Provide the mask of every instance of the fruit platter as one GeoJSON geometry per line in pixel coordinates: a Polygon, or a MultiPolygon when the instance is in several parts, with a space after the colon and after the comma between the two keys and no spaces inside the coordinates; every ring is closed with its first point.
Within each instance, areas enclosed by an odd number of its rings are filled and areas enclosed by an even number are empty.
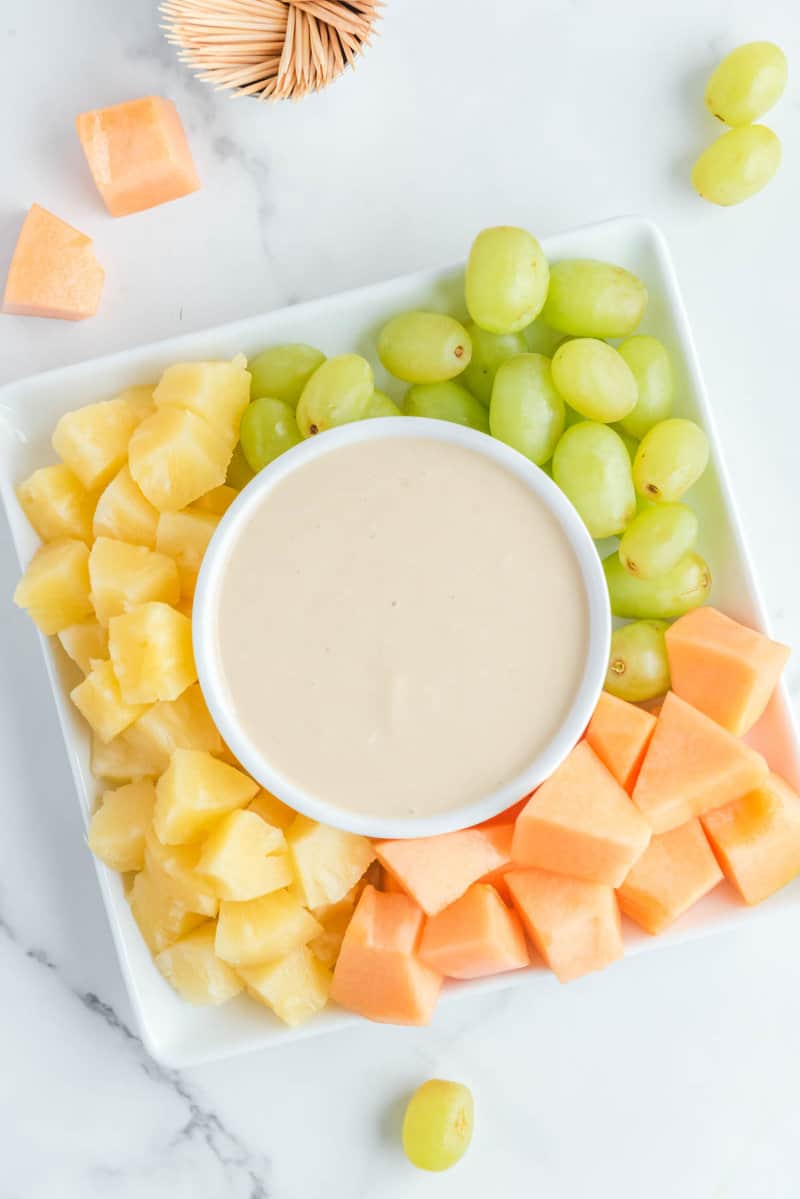
{"type": "Polygon", "coordinates": [[[423,1024],[455,997],[508,986],[591,985],[591,972],[645,950],[720,930],[800,901],[800,746],[780,674],[789,650],[770,640],[755,577],[742,537],[691,333],[667,249],[656,227],[641,218],[621,218],[535,243],[523,287],[497,300],[504,256],[476,238],[465,277],[464,266],[428,271],[39,376],[2,390],[0,485],[23,575],[15,598],[37,625],[113,936],[143,1040],[156,1059],[180,1067],[370,1020],[423,1024]],[[337,424],[402,415],[455,422],[504,441],[549,476],[573,504],[597,546],[616,619],[607,680],[584,735],[532,795],[478,823],[437,837],[378,839],[313,820],[255,781],[222,738],[198,678],[192,641],[193,599],[204,587],[204,555],[236,512],[255,471],[337,424]],[[595,276],[578,277],[586,259],[616,272],[624,326],[604,325],[595,276]],[[258,387],[258,356],[271,347],[310,346],[303,361],[273,355],[268,386],[258,387]],[[602,830],[573,815],[588,794],[602,830]],[[538,420],[526,421],[519,396],[537,395],[538,420]],[[425,358],[425,331],[436,327],[435,346],[425,358]],[[461,334],[471,328],[471,362],[461,334]]]}

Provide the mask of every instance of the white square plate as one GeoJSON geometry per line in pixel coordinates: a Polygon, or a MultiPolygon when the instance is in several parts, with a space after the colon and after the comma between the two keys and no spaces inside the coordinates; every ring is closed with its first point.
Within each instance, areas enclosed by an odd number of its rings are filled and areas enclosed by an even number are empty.
{"type": "MultiPolygon", "coordinates": [[[[49,439],[57,419],[67,410],[103,399],[131,385],[151,382],[174,361],[250,355],[271,343],[306,341],[331,354],[353,349],[367,356],[375,368],[378,385],[397,396],[401,386],[385,374],[375,356],[375,334],[383,321],[400,310],[418,307],[463,313],[461,266],[416,274],[55,371],[11,385],[0,391],[0,489],[21,566],[27,563],[38,543],[15,498],[14,486],[36,468],[54,459],[49,439]]],[[[734,507],[688,323],[666,246],[656,227],[640,218],[622,218],[550,238],[543,246],[549,258],[594,257],[618,263],[636,272],[647,284],[651,298],[642,330],[660,337],[670,350],[676,375],[676,413],[696,419],[706,430],[712,443],[711,465],[690,496],[701,520],[701,550],[709,560],[714,580],[712,601],[729,614],[767,632],[764,612],[734,507]]],[[[158,973],[132,919],[118,876],[97,862],[98,877],[126,983],[143,1040],[154,1058],[179,1067],[269,1046],[354,1023],[358,1018],[333,1008],[299,1030],[290,1030],[245,996],[216,1009],[194,1008],[180,1000],[158,973]]],[[[43,649],[85,822],[94,808],[98,787],[89,770],[89,746],[85,728],[67,698],[79,677],[55,640],[41,639],[43,649]]],[[[719,930],[755,917],[723,884],[659,939],[649,938],[628,924],[625,945],[631,953],[719,930]]],[[[774,770],[800,786],[800,748],[785,690],[781,688],[749,739],[766,753],[774,770]]],[[[542,985],[543,968],[533,967],[522,972],[447,988],[446,997],[516,985],[542,985]]],[[[799,881],[762,906],[763,912],[800,903],[799,881]]]]}

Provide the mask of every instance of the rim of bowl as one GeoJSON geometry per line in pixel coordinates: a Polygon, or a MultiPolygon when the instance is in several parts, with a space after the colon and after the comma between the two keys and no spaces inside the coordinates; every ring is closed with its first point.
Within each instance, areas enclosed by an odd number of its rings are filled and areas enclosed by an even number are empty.
{"type": "Polygon", "coordinates": [[[611,615],[605,578],[597,549],[576,509],[545,472],[513,448],[482,432],[447,421],[415,417],[384,417],[352,423],[325,432],[286,451],[256,475],[222,517],[206,549],[198,578],[192,612],[193,647],[201,690],[213,718],[229,748],[252,778],[296,811],[320,822],[378,839],[408,838],[452,832],[490,819],[523,798],[555,771],[583,734],[596,705],[606,675],[611,633],[611,615]],[[215,628],[220,580],[230,551],[245,523],[269,491],[288,475],[313,460],[345,446],[391,438],[433,440],[470,449],[495,461],[523,481],[557,519],[574,552],[586,591],[588,615],[587,653],[583,676],[565,720],[543,750],[513,779],[476,801],[427,816],[389,817],[348,811],[308,793],[275,770],[242,729],[227,698],[227,688],[216,644],[215,628]]]}

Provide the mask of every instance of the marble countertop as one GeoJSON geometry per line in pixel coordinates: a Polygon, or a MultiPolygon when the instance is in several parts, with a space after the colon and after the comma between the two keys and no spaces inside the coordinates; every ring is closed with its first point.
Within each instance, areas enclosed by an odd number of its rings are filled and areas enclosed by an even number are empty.
{"type": "MultiPolygon", "coordinates": [[[[279,107],[229,101],[188,76],[158,32],[155,0],[31,0],[4,8],[0,28],[6,100],[0,122],[5,169],[0,174],[0,273],[4,270],[23,211],[38,200],[93,236],[108,277],[101,315],[80,325],[0,317],[0,381],[459,257],[484,224],[520,223],[544,234],[625,212],[647,213],[663,227],[675,258],[752,552],[777,635],[800,646],[800,576],[796,540],[800,404],[797,400],[800,154],[800,13],[795,0],[680,0],[651,6],[628,0],[389,1],[380,35],[357,69],[320,96],[279,107]],[[738,41],[771,36],[788,51],[796,79],[769,120],[784,140],[785,164],[769,191],[743,208],[725,211],[700,203],[687,183],[690,163],[715,130],[701,103],[703,80],[718,57],[738,41]],[[121,222],[105,217],[80,156],[71,119],[82,110],[153,91],[176,99],[204,182],[201,193],[121,222]]],[[[38,647],[26,620],[5,605],[0,633],[0,1199],[400,1199],[527,1195],[553,1199],[785,1199],[800,1193],[797,1146],[800,973],[797,918],[784,914],[719,937],[638,958],[573,987],[524,988],[451,1006],[433,1031],[365,1027],[265,1054],[176,1073],[152,1063],[137,1039],[87,851],[38,647]],[[416,1175],[398,1152],[399,1115],[407,1092],[430,1074],[467,1080],[477,1096],[478,1132],[468,1162],[446,1177],[416,1175]]],[[[16,572],[7,531],[0,528],[0,591],[9,596],[16,572]]],[[[800,654],[789,674],[794,696],[800,697],[800,654]]]]}

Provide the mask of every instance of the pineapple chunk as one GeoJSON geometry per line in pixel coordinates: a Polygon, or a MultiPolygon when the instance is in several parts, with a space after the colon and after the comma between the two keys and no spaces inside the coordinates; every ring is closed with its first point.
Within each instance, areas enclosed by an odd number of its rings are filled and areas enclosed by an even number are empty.
{"type": "Polygon", "coordinates": [[[131,703],[151,703],[174,700],[198,679],[193,654],[191,620],[165,603],[149,602],[109,621],[109,651],[123,696],[131,703]]]}
{"type": "Polygon", "coordinates": [[[136,429],[129,446],[129,465],[132,476],[146,497],[159,511],[176,511],[186,507],[205,493],[224,483],[232,445],[204,420],[188,410],[167,406],[158,410],[136,429]]]}
{"type": "Polygon", "coordinates": [[[208,512],[221,517],[237,497],[239,493],[232,487],[224,484],[213,489],[195,501],[191,507],[197,511],[208,512]]]}
{"type": "Polygon", "coordinates": [[[145,832],[145,866],[154,879],[163,881],[164,886],[168,888],[187,910],[209,917],[216,916],[219,906],[217,895],[207,880],[196,871],[200,850],[195,846],[168,846],[159,841],[152,824],[145,832]]]}
{"type": "Polygon", "coordinates": [[[57,423],[52,439],[53,448],[78,478],[87,491],[103,488],[125,463],[130,438],[136,427],[152,410],[152,387],[133,387],[112,399],[89,405],[67,413],[57,423]]]}
{"type": "Polygon", "coordinates": [[[60,537],[74,538],[91,544],[92,534],[92,516],[96,498],[86,491],[74,473],[66,465],[58,464],[36,470],[31,476],[17,487],[17,498],[28,520],[43,541],[50,541],[60,537]]]}
{"type": "Polygon", "coordinates": [[[235,447],[227,469],[226,482],[228,486],[239,492],[255,477],[255,473],[250,467],[246,460],[240,443],[235,447]]]}
{"type": "Polygon", "coordinates": [[[214,948],[216,925],[208,921],[155,956],[155,963],[162,974],[184,1001],[197,1005],[219,1005],[234,997],[242,990],[243,982],[229,965],[217,957],[214,948]]]}
{"type": "Polygon", "coordinates": [[[368,838],[318,823],[299,814],[286,832],[300,899],[310,908],[316,908],[323,904],[334,903],[343,898],[365,872],[375,857],[373,845],[368,838]]]}
{"type": "Polygon", "coordinates": [[[232,361],[218,361],[174,364],[165,370],[154,392],[154,400],[157,407],[172,406],[190,411],[202,418],[229,443],[231,450],[238,439],[241,417],[250,400],[250,374],[246,369],[246,358],[238,356],[232,361]]]}
{"type": "Polygon", "coordinates": [[[26,610],[41,632],[52,635],[93,615],[89,592],[88,548],[84,542],[71,539],[61,539],[46,544],[35,553],[14,593],[14,601],[17,606],[26,610]]]}
{"type": "Polygon", "coordinates": [[[123,698],[110,660],[95,662],[86,678],[69,693],[71,699],[102,742],[109,742],[121,733],[147,709],[145,705],[127,703],[123,698]]]}
{"type": "Polygon", "coordinates": [[[327,966],[333,968],[338,958],[344,936],[357,902],[366,884],[366,875],[342,899],[335,903],[322,905],[314,909],[312,913],[322,926],[323,932],[309,943],[309,947],[316,957],[327,966]]]}
{"type": "Polygon", "coordinates": [[[69,626],[59,632],[58,636],[63,648],[72,661],[87,675],[90,671],[92,662],[108,659],[108,633],[95,618],[69,626]]]}
{"type": "Polygon", "coordinates": [[[188,509],[187,511],[162,513],[159,519],[156,544],[159,552],[170,557],[176,562],[180,580],[181,597],[193,596],[202,559],[220,518],[211,513],[188,509]]]}
{"type": "Polygon", "coordinates": [[[307,943],[321,932],[321,926],[308,911],[287,891],[282,890],[245,902],[221,901],[216,938],[216,953],[224,960],[237,967],[254,965],[280,958],[307,943]]]}
{"type": "Polygon", "coordinates": [[[91,818],[88,831],[88,845],[93,854],[111,868],[120,872],[141,871],[145,864],[145,833],[151,822],[155,800],[155,789],[151,781],[140,781],[127,784],[115,790],[106,791],[102,798],[102,803],[91,818]]]}
{"type": "Polygon", "coordinates": [[[140,546],[100,536],[95,542],[89,555],[89,571],[92,602],[100,624],[107,626],[111,618],[147,602],[177,603],[180,593],[180,585],[177,567],[173,559],[140,546]]]}
{"type": "Polygon", "coordinates": [[[205,838],[218,820],[228,812],[245,806],[258,790],[258,785],[247,776],[204,752],[178,749],[174,752],[169,768],[158,781],[154,826],[156,834],[164,844],[183,844],[196,842],[205,838]]]}
{"type": "Polygon", "coordinates": [[[160,775],[166,770],[175,749],[205,750],[213,755],[221,751],[222,741],[205,703],[199,684],[194,683],[174,701],[157,703],[146,711],[128,730],[126,740],[136,754],[152,766],[151,774],[160,775]]]}
{"type": "Polygon", "coordinates": [[[287,852],[285,838],[280,830],[267,824],[253,812],[234,810],[220,820],[203,845],[197,867],[198,871],[209,879],[219,897],[228,900],[245,901],[288,886],[294,880],[287,852]]]}
{"type": "Polygon", "coordinates": [[[94,512],[93,531],[95,537],[106,537],[155,550],[158,519],[158,512],[145,497],[132,477],[128,466],[124,465],[109,483],[101,494],[94,512]]]}
{"type": "Polygon", "coordinates": [[[132,912],[144,939],[153,954],[157,954],[204,922],[204,917],[200,914],[189,912],[162,878],[158,880],[145,869],[135,876],[128,898],[132,912]]]}
{"type": "Polygon", "coordinates": [[[297,813],[265,789],[261,789],[248,806],[248,810],[256,813],[268,824],[285,831],[293,822],[297,813]]]}
{"type": "Polygon", "coordinates": [[[238,971],[251,996],[264,1003],[287,1025],[294,1027],[306,1022],[321,1011],[327,1004],[333,974],[305,946],[301,946],[279,960],[260,965],[242,968],[238,971]]]}
{"type": "Polygon", "coordinates": [[[134,752],[127,741],[127,735],[124,733],[107,743],[102,742],[96,733],[92,737],[90,764],[92,773],[96,778],[115,783],[121,783],[140,780],[154,773],[147,763],[142,761],[134,752]]]}

